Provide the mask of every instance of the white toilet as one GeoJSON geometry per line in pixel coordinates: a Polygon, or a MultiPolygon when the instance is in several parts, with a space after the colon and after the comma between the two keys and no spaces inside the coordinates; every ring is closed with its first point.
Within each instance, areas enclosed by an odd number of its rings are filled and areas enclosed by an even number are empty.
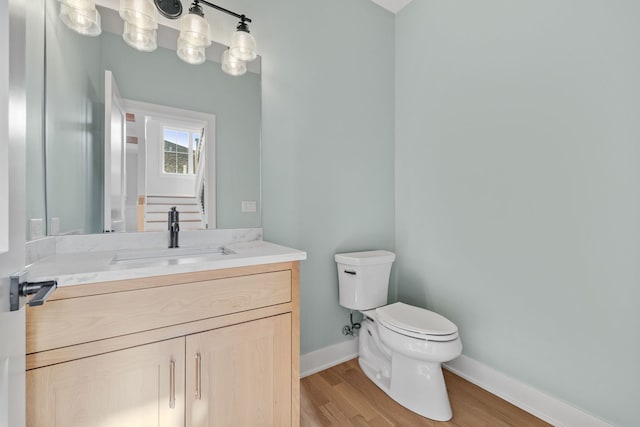
{"type": "Polygon", "coordinates": [[[452,360],[461,354],[462,346],[456,325],[444,317],[428,310],[401,303],[387,304],[387,296],[391,267],[395,259],[395,254],[387,251],[373,251],[336,254],[335,258],[338,268],[340,305],[353,310],[360,310],[364,315],[359,336],[359,364],[369,378],[399,404],[425,417],[439,421],[447,421],[453,418],[440,363],[452,360]]]}

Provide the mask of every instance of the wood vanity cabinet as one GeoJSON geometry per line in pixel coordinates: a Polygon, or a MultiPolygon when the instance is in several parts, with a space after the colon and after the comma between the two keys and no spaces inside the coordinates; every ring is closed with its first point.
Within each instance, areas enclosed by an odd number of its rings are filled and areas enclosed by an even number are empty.
{"type": "Polygon", "coordinates": [[[184,425],[184,359],[184,338],[178,338],[35,369],[27,371],[27,426],[155,426],[172,427],[184,425]],[[174,404],[169,405],[174,396],[178,397],[174,404]]]}
{"type": "Polygon", "coordinates": [[[299,262],[255,266],[58,288],[45,305],[27,309],[27,425],[35,427],[178,426],[299,426],[299,262]]]}
{"type": "Polygon", "coordinates": [[[191,427],[206,426],[259,426],[264,425],[291,426],[291,314],[281,315],[201,333],[186,338],[187,370],[186,389],[187,399],[186,425],[191,427]]]}

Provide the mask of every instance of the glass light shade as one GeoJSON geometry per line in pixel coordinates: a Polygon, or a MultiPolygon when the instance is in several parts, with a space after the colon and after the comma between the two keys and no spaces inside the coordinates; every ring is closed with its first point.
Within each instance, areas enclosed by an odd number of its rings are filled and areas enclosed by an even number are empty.
{"type": "Polygon", "coordinates": [[[189,41],[184,39],[180,37],[177,42],[177,54],[179,58],[188,63],[196,65],[204,63],[206,59],[205,48],[199,46],[195,46],[189,43],[189,41]]]}
{"type": "Polygon", "coordinates": [[[63,0],[60,9],[60,19],[70,29],[80,34],[90,36],[97,36],[101,34],[101,19],[93,1],[85,0],[63,0]]]}
{"type": "Polygon", "coordinates": [[[256,43],[254,38],[249,32],[238,30],[232,36],[231,45],[229,49],[232,56],[243,61],[253,61],[257,57],[256,48],[256,43]]]}
{"type": "Polygon", "coordinates": [[[156,50],[157,46],[157,34],[155,29],[147,29],[136,26],[125,21],[124,26],[123,38],[126,43],[133,48],[145,52],[150,52],[156,50]]]}
{"type": "Polygon", "coordinates": [[[90,11],[95,9],[95,0],[60,0],[62,4],[75,9],[90,11]]]}
{"type": "Polygon", "coordinates": [[[240,60],[232,56],[229,49],[228,49],[223,52],[222,59],[222,70],[226,73],[233,76],[238,76],[242,75],[246,73],[247,69],[245,61],[240,60]]]}
{"type": "Polygon", "coordinates": [[[209,37],[209,24],[204,18],[194,13],[188,13],[181,19],[181,29],[179,37],[189,44],[194,47],[207,47],[211,45],[211,41],[209,37]]]}
{"type": "Polygon", "coordinates": [[[119,12],[120,16],[124,21],[144,29],[157,29],[158,23],[156,8],[152,0],[120,0],[120,7],[119,12]]]}

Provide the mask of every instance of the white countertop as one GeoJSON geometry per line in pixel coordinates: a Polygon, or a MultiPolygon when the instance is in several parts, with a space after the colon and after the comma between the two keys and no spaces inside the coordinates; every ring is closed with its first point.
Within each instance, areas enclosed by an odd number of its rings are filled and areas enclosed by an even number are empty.
{"type": "MultiPolygon", "coordinates": [[[[110,281],[123,280],[182,273],[285,262],[305,260],[307,256],[305,252],[264,241],[258,240],[224,245],[225,254],[216,252],[216,248],[212,248],[210,253],[189,254],[175,257],[167,256],[156,258],[129,259],[113,262],[125,252],[129,257],[134,250],[118,251],[102,251],[58,254],[47,257],[27,267],[27,277],[30,282],[50,280],[57,280],[59,287],[110,281]]],[[[181,248],[175,253],[189,252],[189,248],[181,248]]]]}

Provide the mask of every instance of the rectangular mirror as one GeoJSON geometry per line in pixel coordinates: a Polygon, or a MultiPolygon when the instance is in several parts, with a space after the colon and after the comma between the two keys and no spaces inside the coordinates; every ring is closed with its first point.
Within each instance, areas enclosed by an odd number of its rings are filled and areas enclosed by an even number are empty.
{"type": "Polygon", "coordinates": [[[167,230],[167,213],[172,206],[179,206],[182,229],[261,227],[260,154],[261,103],[260,58],[248,64],[249,71],[242,77],[229,76],[222,71],[219,62],[225,47],[215,43],[207,49],[207,61],[200,65],[187,64],[176,56],[177,30],[161,25],[158,29],[158,48],[152,52],[141,52],[128,46],[122,38],[123,22],[116,10],[98,7],[102,22],[102,34],[96,37],[82,36],[68,29],[58,18],[60,3],[55,0],[41,0],[44,8],[44,117],[43,122],[44,146],[38,147],[38,137],[29,138],[27,154],[35,169],[43,161],[45,173],[28,178],[28,238],[37,237],[38,226],[48,235],[167,230]]]}

